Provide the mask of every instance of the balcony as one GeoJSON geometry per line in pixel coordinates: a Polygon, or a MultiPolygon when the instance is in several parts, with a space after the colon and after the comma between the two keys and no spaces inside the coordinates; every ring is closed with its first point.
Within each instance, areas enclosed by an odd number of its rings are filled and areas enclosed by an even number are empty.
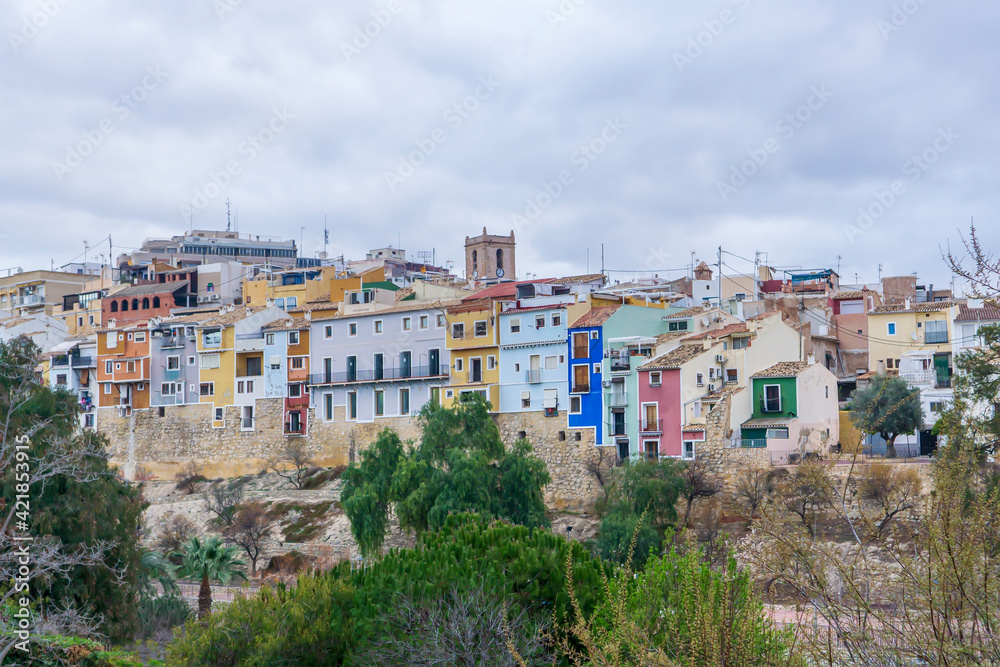
{"type": "Polygon", "coordinates": [[[734,440],[734,445],[739,448],[750,449],[767,449],[767,439],[742,439],[738,438],[734,440]]]}
{"type": "Polygon", "coordinates": [[[263,352],[265,348],[265,336],[257,334],[250,334],[246,335],[236,335],[235,351],[238,353],[259,352],[263,352]]]}
{"type": "Polygon", "coordinates": [[[606,403],[609,408],[624,408],[628,406],[628,397],[627,393],[621,392],[606,393],[606,403]]]}
{"type": "Polygon", "coordinates": [[[936,332],[928,331],[925,334],[925,340],[926,344],[948,344],[948,335],[947,331],[936,332]]]}
{"type": "Polygon", "coordinates": [[[96,361],[93,357],[87,356],[80,356],[78,357],[72,357],[70,360],[72,367],[77,368],[96,368],[96,361]]]}
{"type": "Polygon", "coordinates": [[[172,349],[183,348],[185,345],[184,337],[179,336],[175,337],[167,337],[162,339],[161,349],[172,349]]]}
{"type": "Polygon", "coordinates": [[[525,382],[529,384],[538,384],[542,382],[542,373],[540,369],[534,369],[525,371],[525,382]]]}
{"type": "Polygon", "coordinates": [[[763,414],[773,414],[782,412],[781,400],[767,400],[765,399],[760,401],[760,412],[763,414]]]}
{"type": "Polygon", "coordinates": [[[58,368],[69,367],[70,363],[69,358],[65,356],[59,357],[54,357],[51,362],[51,367],[58,368]]]}
{"type": "Polygon", "coordinates": [[[935,383],[937,379],[937,373],[933,370],[922,370],[918,371],[910,371],[900,372],[900,377],[910,384],[916,385],[923,384],[930,385],[935,383]]]}
{"type": "Polygon", "coordinates": [[[612,356],[610,363],[610,370],[613,372],[625,372],[631,370],[631,359],[627,356],[612,356]]]}
{"type": "Polygon", "coordinates": [[[293,425],[293,424],[286,422],[284,425],[284,431],[285,435],[303,435],[305,431],[305,424],[302,422],[293,425]]]}
{"type": "Polygon", "coordinates": [[[639,429],[641,435],[655,435],[662,434],[663,430],[663,419],[641,419],[639,429]]]}
{"type": "Polygon", "coordinates": [[[184,404],[183,395],[173,394],[164,394],[161,392],[154,392],[153,397],[153,406],[181,405],[184,404]]]}
{"type": "MultiPolygon", "coordinates": [[[[384,368],[379,372],[373,369],[315,374],[310,375],[309,382],[313,385],[333,385],[421,379],[447,377],[446,367],[433,368],[429,366],[413,366],[397,368],[384,368]]],[[[465,381],[472,382],[467,372],[456,373],[456,378],[465,381]]],[[[481,378],[476,382],[482,382],[481,378]]]]}

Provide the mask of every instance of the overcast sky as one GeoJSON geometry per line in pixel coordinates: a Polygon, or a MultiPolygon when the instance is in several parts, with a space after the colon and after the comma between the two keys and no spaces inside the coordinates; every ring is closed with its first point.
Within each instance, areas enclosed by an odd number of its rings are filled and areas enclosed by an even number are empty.
{"type": "Polygon", "coordinates": [[[950,279],[938,250],[974,217],[989,245],[1000,248],[997,98],[1000,4],[983,0],[772,0],[676,1],[520,0],[349,2],[234,0],[33,0],[0,4],[4,41],[0,48],[0,269],[58,267],[112,234],[116,255],[150,237],[178,234],[188,227],[225,229],[227,198],[238,212],[240,232],[303,239],[307,254],[321,249],[324,215],[329,219],[331,254],[358,258],[369,249],[399,242],[410,253],[434,249],[439,265],[451,258],[462,273],[465,235],[517,232],[518,272],[546,276],[585,272],[599,270],[602,242],[608,270],[652,270],[675,278],[695,254],[713,263],[722,244],[727,272],[748,270],[758,250],[773,266],[840,267],[844,281],[912,272],[940,285],[950,279]]]}

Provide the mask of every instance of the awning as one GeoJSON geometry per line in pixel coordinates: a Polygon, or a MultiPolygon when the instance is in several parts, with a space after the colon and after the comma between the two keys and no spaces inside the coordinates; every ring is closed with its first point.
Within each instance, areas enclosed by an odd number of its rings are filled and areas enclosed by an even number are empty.
{"type": "Polygon", "coordinates": [[[788,417],[786,418],[761,418],[748,420],[741,425],[741,429],[781,428],[787,427],[796,421],[798,417],[788,417]]]}
{"type": "Polygon", "coordinates": [[[55,354],[64,354],[69,352],[78,347],[82,341],[77,340],[75,341],[65,341],[51,348],[48,352],[55,354]]]}

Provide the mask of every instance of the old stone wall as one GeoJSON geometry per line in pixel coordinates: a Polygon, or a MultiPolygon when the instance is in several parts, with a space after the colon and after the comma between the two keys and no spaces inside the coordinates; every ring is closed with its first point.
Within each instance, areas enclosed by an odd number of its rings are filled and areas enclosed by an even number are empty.
{"type": "MultiPolygon", "coordinates": [[[[166,406],[162,418],[158,409],[134,410],[129,417],[119,417],[116,408],[101,409],[98,418],[99,429],[110,438],[112,459],[131,478],[140,466],[161,479],[171,479],[189,462],[197,462],[206,478],[232,477],[259,472],[291,442],[302,441],[318,465],[328,467],[347,464],[356,460],[384,428],[392,428],[405,441],[419,441],[420,431],[415,417],[381,419],[372,424],[346,421],[343,407],[335,408],[334,419],[328,422],[317,418],[314,410],[310,409],[306,436],[289,438],[283,434],[283,399],[261,399],[256,402],[254,431],[242,431],[238,406],[226,408],[224,428],[212,426],[212,404],[166,406]]],[[[535,452],[547,465],[552,481],[546,490],[546,503],[555,510],[584,510],[590,507],[599,492],[599,484],[586,463],[597,454],[592,430],[568,430],[565,411],[554,417],[544,417],[541,412],[496,415],[502,439],[508,446],[525,436],[531,443],[535,452]]]]}

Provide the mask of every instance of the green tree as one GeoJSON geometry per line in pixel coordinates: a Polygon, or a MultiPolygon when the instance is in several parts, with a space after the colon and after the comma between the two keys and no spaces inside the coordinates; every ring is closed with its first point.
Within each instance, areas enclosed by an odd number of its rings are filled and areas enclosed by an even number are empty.
{"type": "MultiPolygon", "coordinates": [[[[145,503],[138,488],[118,478],[108,463],[108,442],[102,435],[79,431],[77,398],[67,391],[54,391],[40,382],[35,370],[39,362],[39,350],[25,338],[0,344],[0,549],[0,579],[8,581],[17,561],[9,557],[16,549],[12,533],[16,497],[25,487],[31,504],[30,531],[35,538],[31,597],[40,602],[40,610],[54,628],[62,623],[78,632],[99,632],[114,639],[128,638],[136,627],[141,554],[138,535],[145,503]],[[19,440],[27,442],[27,450],[17,450],[19,440]]],[[[10,593],[0,591],[0,606],[10,593]]],[[[5,649],[0,640],[0,662],[5,649]]]]}
{"type": "Polygon", "coordinates": [[[449,410],[428,402],[419,415],[422,434],[420,443],[407,450],[397,434],[385,429],[366,451],[361,465],[353,465],[344,473],[345,485],[342,494],[343,507],[351,522],[352,532],[363,554],[368,558],[380,551],[388,528],[389,508],[394,509],[402,528],[418,532],[441,527],[452,513],[471,512],[528,526],[547,526],[542,488],[551,481],[544,462],[533,456],[530,444],[522,440],[509,449],[505,447],[497,427],[489,413],[489,402],[474,394],[449,410]]]}
{"type": "Polygon", "coordinates": [[[198,617],[203,618],[210,613],[212,603],[211,580],[226,585],[235,578],[246,580],[246,576],[238,568],[245,564],[237,556],[237,547],[225,545],[219,536],[210,536],[203,540],[197,537],[192,538],[177,555],[181,558],[181,565],[177,572],[180,577],[200,580],[198,617]]]}
{"type": "Polygon", "coordinates": [[[597,509],[603,520],[596,547],[603,556],[616,563],[625,564],[630,554],[636,563],[644,562],[651,550],[658,549],[667,530],[672,528],[677,520],[677,503],[685,487],[683,476],[684,463],[669,459],[664,459],[657,462],[638,461],[614,470],[604,488],[604,495],[598,503],[597,509]],[[634,535],[637,544],[630,546],[634,535]]]}
{"type": "Polygon", "coordinates": [[[905,379],[884,375],[876,375],[867,388],[857,390],[852,394],[850,416],[852,421],[858,429],[867,434],[878,434],[887,442],[887,457],[895,459],[896,453],[894,443],[899,435],[911,433],[923,427],[923,412],[920,400],[919,390],[910,388],[905,379]]]}

